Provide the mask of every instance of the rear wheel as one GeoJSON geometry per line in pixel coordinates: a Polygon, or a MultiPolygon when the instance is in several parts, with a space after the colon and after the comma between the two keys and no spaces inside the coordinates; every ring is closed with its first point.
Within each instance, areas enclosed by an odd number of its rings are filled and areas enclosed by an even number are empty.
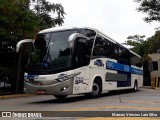
{"type": "Polygon", "coordinates": [[[87,97],[96,98],[100,96],[102,91],[102,88],[101,83],[99,79],[96,79],[93,84],[91,93],[86,94],[87,97]]]}
{"type": "Polygon", "coordinates": [[[69,95],[54,95],[54,97],[56,97],[58,99],[64,99],[69,95]]]}

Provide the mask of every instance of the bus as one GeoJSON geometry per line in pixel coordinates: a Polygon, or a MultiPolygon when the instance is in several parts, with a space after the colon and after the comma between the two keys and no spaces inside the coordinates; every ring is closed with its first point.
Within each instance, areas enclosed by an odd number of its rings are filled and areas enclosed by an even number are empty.
{"type": "Polygon", "coordinates": [[[59,27],[55,28],[51,28],[40,31],[36,36],[34,40],[30,39],[26,39],[21,41],[17,43],[16,51],[20,53],[20,49],[25,48],[29,54],[25,54],[27,57],[27,61],[25,65],[24,84],[24,89],[25,93],[30,93],[52,95],[59,99],[63,99],[70,95],[84,94],[89,97],[96,98],[94,97],[99,97],[102,93],[115,90],[133,89],[136,92],[138,88],[143,86],[143,69],[142,64],[141,57],[132,51],[103,33],[96,29],[91,28],[87,27],[72,27],[68,28],[64,27],[59,27]],[[30,47],[21,47],[26,44],[30,44],[30,47]]]}

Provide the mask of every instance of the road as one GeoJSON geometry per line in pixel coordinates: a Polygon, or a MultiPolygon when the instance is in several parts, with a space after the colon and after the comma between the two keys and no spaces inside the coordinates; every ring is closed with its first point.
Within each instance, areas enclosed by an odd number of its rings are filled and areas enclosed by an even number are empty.
{"type": "Polygon", "coordinates": [[[74,96],[70,96],[64,100],[62,101],[59,100],[55,98],[51,95],[39,95],[26,97],[22,97],[9,99],[1,99],[0,102],[0,111],[62,111],[66,112],[73,111],[160,111],[160,90],[150,89],[144,88],[140,88],[137,92],[125,91],[107,93],[103,94],[100,98],[92,99],[88,99],[84,97],[86,96],[80,95],[74,96]]]}

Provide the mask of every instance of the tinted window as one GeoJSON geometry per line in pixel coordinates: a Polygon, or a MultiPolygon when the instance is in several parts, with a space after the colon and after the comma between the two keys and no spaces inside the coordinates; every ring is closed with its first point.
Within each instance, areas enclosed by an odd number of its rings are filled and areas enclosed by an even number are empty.
{"type": "Polygon", "coordinates": [[[90,60],[90,58],[87,51],[87,39],[81,38],[77,38],[75,41],[75,45],[73,59],[73,67],[76,68],[84,66],[89,64],[90,60]]]}
{"type": "Polygon", "coordinates": [[[131,64],[138,67],[142,67],[141,58],[131,53],[130,52],[127,48],[124,47],[117,43],[114,43],[109,40],[106,39],[99,35],[97,35],[94,46],[93,51],[93,56],[94,58],[99,57],[103,57],[101,56],[113,59],[116,59],[119,63],[124,64],[130,65],[131,64]]]}
{"type": "Polygon", "coordinates": [[[118,62],[124,64],[128,64],[129,66],[130,62],[130,54],[129,50],[120,46],[117,48],[117,53],[118,59],[117,57],[118,62]]]}
{"type": "MultiPolygon", "coordinates": [[[[96,32],[94,30],[86,29],[78,29],[78,32],[83,35],[89,38],[89,39],[86,44],[86,52],[85,50],[87,58],[90,59],[91,54],[94,40],[96,35],[96,32]]],[[[88,62],[88,64],[89,64],[89,63],[88,62]]]]}
{"type": "Polygon", "coordinates": [[[106,42],[102,37],[98,36],[97,37],[94,45],[93,56],[106,56],[106,52],[105,47],[107,43],[106,42]]]}
{"type": "Polygon", "coordinates": [[[109,58],[116,59],[117,57],[117,52],[116,45],[110,41],[98,35],[95,42],[94,46],[93,55],[94,57],[99,56],[101,56],[109,58]]]}
{"type": "Polygon", "coordinates": [[[131,54],[131,65],[137,66],[138,67],[142,67],[142,63],[141,58],[137,56],[132,53],[131,54]]]}
{"type": "Polygon", "coordinates": [[[47,72],[43,74],[45,74],[49,71],[51,73],[61,72],[65,70],[69,69],[70,63],[70,49],[68,45],[68,39],[70,35],[77,32],[78,31],[72,30],[68,30],[64,31],[59,31],[51,33],[38,34],[35,40],[34,45],[35,46],[33,51],[30,53],[30,57],[29,62],[27,66],[27,69],[31,71],[37,71],[36,74],[39,74],[38,71],[43,70],[43,71],[46,70],[47,72]]]}

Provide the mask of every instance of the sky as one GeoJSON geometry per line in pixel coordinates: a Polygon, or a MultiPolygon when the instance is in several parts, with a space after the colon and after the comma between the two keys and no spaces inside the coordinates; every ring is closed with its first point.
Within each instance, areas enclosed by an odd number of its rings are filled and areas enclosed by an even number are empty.
{"type": "Polygon", "coordinates": [[[137,3],[133,1],[135,0],[48,0],[48,1],[56,3],[61,3],[64,8],[65,13],[66,13],[63,26],[83,26],[95,28],[101,31],[118,42],[123,43],[126,41],[128,36],[137,34],[146,36],[146,38],[151,37],[155,32],[155,28],[159,26],[158,22],[147,23],[143,21],[143,18],[147,15],[137,11],[136,8],[140,5],[137,3]]]}

